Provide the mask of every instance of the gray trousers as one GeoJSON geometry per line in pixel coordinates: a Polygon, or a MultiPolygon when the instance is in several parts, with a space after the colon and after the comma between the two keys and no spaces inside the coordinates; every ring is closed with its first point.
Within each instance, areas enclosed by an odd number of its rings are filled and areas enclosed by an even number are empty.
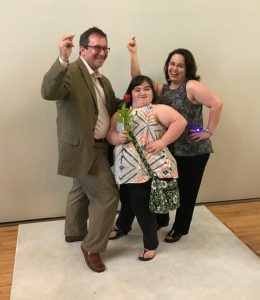
{"type": "Polygon", "coordinates": [[[86,251],[97,252],[101,252],[106,249],[116,213],[119,199],[118,190],[115,180],[107,159],[107,148],[105,143],[95,144],[97,156],[88,173],[83,177],[73,179],[73,185],[68,195],[65,222],[65,236],[71,236],[86,235],[81,245],[86,251]]]}

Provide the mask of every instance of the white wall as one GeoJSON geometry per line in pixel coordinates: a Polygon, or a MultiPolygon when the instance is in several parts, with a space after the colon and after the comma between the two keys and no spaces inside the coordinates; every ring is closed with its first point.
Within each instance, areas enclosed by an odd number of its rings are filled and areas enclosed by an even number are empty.
{"type": "Polygon", "coordinates": [[[74,33],[76,46],[73,55],[74,60],[77,56],[79,35],[89,27],[96,25],[106,32],[112,50],[102,70],[110,79],[118,96],[121,98],[130,80],[129,57],[126,45],[129,37],[135,35],[139,45],[139,55],[143,72],[156,80],[163,81],[163,65],[168,53],[178,47],[188,48],[194,53],[203,82],[224,100],[224,108],[221,123],[212,139],[215,151],[208,164],[199,196],[199,202],[218,201],[260,197],[259,145],[260,111],[259,103],[260,87],[260,2],[256,0],[247,1],[239,0],[194,0],[184,1],[164,0],[160,1],[136,0],[101,0],[97,1],[81,0],[68,1],[54,0],[35,1],[31,0],[1,0],[0,7],[1,54],[0,83],[0,222],[60,216],[64,215],[66,195],[71,185],[71,179],[56,175],[57,157],[57,147],[55,119],[56,115],[55,104],[41,99],[40,92],[42,77],[56,58],[58,53],[57,41],[63,33],[74,33]]]}

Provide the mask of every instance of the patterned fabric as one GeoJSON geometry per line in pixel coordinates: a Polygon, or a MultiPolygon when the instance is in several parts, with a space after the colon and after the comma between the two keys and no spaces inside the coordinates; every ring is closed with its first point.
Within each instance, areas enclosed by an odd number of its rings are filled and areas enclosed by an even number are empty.
{"type": "MultiPolygon", "coordinates": [[[[167,147],[166,147],[156,154],[148,154],[142,147],[148,142],[158,140],[165,133],[165,129],[161,125],[157,123],[153,115],[153,105],[149,105],[144,107],[132,110],[132,125],[131,131],[137,142],[143,150],[146,159],[155,175],[160,178],[177,178],[178,176],[176,162],[167,147]]],[[[114,150],[115,170],[115,176],[117,184],[132,183],[142,183],[148,181],[150,177],[135,147],[132,142],[116,146],[114,150]]]]}
{"type": "Polygon", "coordinates": [[[155,213],[164,214],[169,212],[170,211],[174,210],[179,207],[180,203],[179,192],[178,188],[177,181],[176,179],[168,180],[162,180],[155,177],[154,177],[152,181],[149,205],[149,210],[155,213]]]}
{"type": "Polygon", "coordinates": [[[152,179],[151,185],[151,189],[149,203],[149,210],[155,213],[160,214],[165,214],[170,212],[168,211],[174,210],[178,207],[180,202],[179,199],[179,192],[176,178],[166,179],[161,179],[155,176],[152,170],[145,157],[144,158],[144,153],[134,137],[131,135],[134,145],[139,155],[143,162],[145,167],[152,179]]]}
{"type": "Polygon", "coordinates": [[[164,85],[160,97],[159,95],[158,103],[169,105],[175,109],[187,120],[188,124],[185,129],[183,133],[173,144],[169,145],[169,148],[174,156],[192,156],[204,154],[213,152],[213,148],[209,139],[205,139],[199,142],[195,142],[189,138],[189,131],[196,128],[203,129],[203,117],[202,112],[203,106],[200,104],[194,104],[189,101],[187,97],[186,88],[187,81],[184,81],[178,88],[174,90],[170,89],[169,85],[164,85]]]}

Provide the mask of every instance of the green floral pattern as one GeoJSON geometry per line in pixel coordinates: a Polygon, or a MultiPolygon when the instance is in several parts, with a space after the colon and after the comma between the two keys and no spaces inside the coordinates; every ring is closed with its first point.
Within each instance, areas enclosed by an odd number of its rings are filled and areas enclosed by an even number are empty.
{"type": "Polygon", "coordinates": [[[179,192],[176,179],[167,180],[163,180],[156,177],[153,177],[151,187],[151,189],[149,207],[150,211],[163,214],[175,209],[179,207],[179,192]]]}
{"type": "Polygon", "coordinates": [[[179,207],[179,192],[177,182],[175,178],[169,179],[161,179],[155,176],[145,157],[141,148],[134,137],[130,134],[131,138],[132,136],[132,141],[147,170],[149,175],[152,179],[150,197],[149,206],[149,210],[155,213],[164,214],[179,207]]]}

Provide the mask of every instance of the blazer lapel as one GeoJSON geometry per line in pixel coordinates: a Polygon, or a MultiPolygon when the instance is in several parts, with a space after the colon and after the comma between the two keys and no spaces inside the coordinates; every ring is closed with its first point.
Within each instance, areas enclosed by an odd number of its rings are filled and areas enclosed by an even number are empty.
{"type": "Polygon", "coordinates": [[[84,79],[92,95],[96,105],[97,107],[97,101],[96,94],[94,89],[94,85],[91,77],[86,67],[80,58],[78,58],[77,61],[77,63],[84,79]]]}
{"type": "Polygon", "coordinates": [[[111,117],[112,112],[111,103],[110,94],[107,86],[104,81],[102,77],[100,78],[100,82],[103,88],[105,96],[106,102],[106,106],[109,114],[111,117]]]}

